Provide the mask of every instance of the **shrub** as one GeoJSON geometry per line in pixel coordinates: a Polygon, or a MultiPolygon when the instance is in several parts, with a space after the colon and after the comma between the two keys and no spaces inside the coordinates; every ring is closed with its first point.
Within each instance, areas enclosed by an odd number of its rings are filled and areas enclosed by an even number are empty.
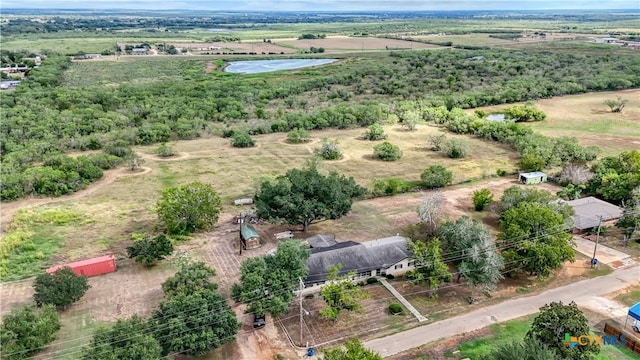
{"type": "Polygon", "coordinates": [[[374,284],[378,283],[378,279],[374,277],[371,277],[366,280],[367,285],[368,284],[374,284]]]}
{"type": "Polygon", "coordinates": [[[374,155],[379,159],[383,161],[393,161],[397,160],[401,158],[403,154],[399,147],[389,142],[386,141],[374,147],[374,155]]]}
{"type": "Polygon", "coordinates": [[[165,143],[161,143],[156,150],[156,153],[161,157],[169,157],[177,155],[178,153],[174,147],[165,143]]]}
{"type": "Polygon", "coordinates": [[[122,140],[114,140],[104,145],[103,151],[107,154],[123,158],[134,153],[130,146],[126,141],[122,140]]]}
{"type": "Polygon", "coordinates": [[[411,182],[400,179],[392,178],[386,179],[378,179],[374,181],[373,190],[372,194],[375,196],[394,195],[401,193],[405,193],[413,190],[414,186],[411,182]]]}
{"type": "Polygon", "coordinates": [[[296,128],[292,130],[287,134],[287,142],[294,144],[298,144],[308,142],[311,140],[311,136],[309,132],[304,129],[296,128]]]}
{"type": "Polygon", "coordinates": [[[367,140],[373,141],[382,140],[386,139],[387,137],[382,126],[378,124],[373,124],[368,127],[367,131],[363,134],[363,138],[367,140]]]}
{"type": "Polygon", "coordinates": [[[450,139],[445,142],[443,146],[444,150],[448,157],[456,159],[458,158],[462,158],[466,157],[469,151],[469,146],[465,141],[458,139],[450,139]]]}
{"type": "Polygon", "coordinates": [[[474,208],[476,211],[480,211],[484,210],[486,206],[493,202],[493,195],[489,189],[481,189],[473,192],[473,198],[474,208]]]}
{"type": "Polygon", "coordinates": [[[497,169],[496,172],[497,176],[502,177],[507,175],[507,171],[502,169],[497,169]]]}
{"type": "Polygon", "coordinates": [[[442,150],[442,146],[446,139],[446,135],[444,134],[440,134],[436,135],[429,135],[428,140],[431,145],[431,150],[434,151],[438,151],[442,150]]]}
{"type": "Polygon", "coordinates": [[[304,298],[308,299],[312,299],[316,296],[312,293],[310,293],[304,296],[306,297],[304,298]]]}
{"type": "Polygon", "coordinates": [[[391,274],[387,274],[385,275],[386,279],[392,280],[396,277],[395,276],[391,274]]]}
{"type": "Polygon", "coordinates": [[[231,139],[231,144],[233,147],[242,148],[247,148],[256,146],[254,141],[247,132],[235,132],[231,139]]]}
{"type": "Polygon", "coordinates": [[[154,265],[156,261],[164,259],[167,256],[172,254],[174,249],[170,239],[163,234],[161,234],[153,238],[145,237],[137,241],[131,246],[127,247],[127,253],[129,258],[134,258],[136,262],[144,263],[148,268],[154,265]]]}
{"type": "Polygon", "coordinates": [[[337,139],[331,140],[327,138],[323,138],[320,147],[315,149],[314,153],[319,156],[326,160],[337,160],[342,158],[343,156],[341,149],[339,147],[339,143],[337,139]]]}
{"type": "Polygon", "coordinates": [[[228,138],[232,137],[235,133],[236,132],[232,129],[224,129],[222,133],[222,137],[224,138],[228,138]]]}
{"type": "Polygon", "coordinates": [[[35,281],[33,286],[35,290],[34,299],[37,305],[40,306],[47,304],[53,305],[57,308],[64,309],[80,299],[90,287],[87,281],[87,277],[76,275],[70,267],[64,267],[51,274],[45,273],[38,276],[35,281]]]}
{"type": "Polygon", "coordinates": [[[94,154],[87,155],[87,157],[93,164],[101,169],[106,170],[116,167],[123,162],[122,158],[112,155],[104,153],[98,153],[94,154]]]}
{"type": "Polygon", "coordinates": [[[421,175],[421,179],[425,187],[430,188],[437,188],[446,186],[452,183],[453,177],[452,173],[444,167],[440,165],[432,165],[424,171],[421,175]]]}
{"type": "Polygon", "coordinates": [[[525,154],[520,161],[520,170],[525,172],[538,171],[543,170],[546,165],[546,160],[538,155],[532,154],[525,154]]]}
{"type": "Polygon", "coordinates": [[[389,305],[389,309],[390,313],[395,315],[397,314],[401,314],[403,313],[403,309],[401,305],[396,303],[393,303],[389,305]]]}

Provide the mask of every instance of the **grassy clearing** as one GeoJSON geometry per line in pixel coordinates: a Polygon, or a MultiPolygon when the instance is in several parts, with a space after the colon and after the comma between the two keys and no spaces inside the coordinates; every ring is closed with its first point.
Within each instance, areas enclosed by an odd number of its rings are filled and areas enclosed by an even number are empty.
{"type": "MultiPolygon", "coordinates": [[[[63,54],[75,54],[80,52],[91,53],[100,53],[103,51],[114,51],[116,42],[121,43],[141,43],[146,42],[153,44],[165,41],[165,39],[159,38],[129,37],[125,34],[121,37],[74,37],[49,39],[37,38],[10,39],[2,43],[3,49],[12,50],[17,50],[24,49],[36,52],[42,52],[45,50],[49,50],[63,54]]],[[[187,38],[167,38],[168,41],[179,42],[188,42],[194,40],[187,38]]]]}
{"type": "Polygon", "coordinates": [[[48,355],[48,358],[58,360],[68,360],[80,358],[82,349],[89,341],[94,331],[103,324],[93,319],[87,311],[83,312],[74,311],[72,307],[69,311],[62,314],[60,318],[62,326],[57,339],[53,346],[49,347],[42,355],[48,355]]]}
{"type": "MultiPolygon", "coordinates": [[[[632,150],[640,147],[640,89],[613,92],[591,93],[586,94],[566,96],[540,100],[535,102],[536,106],[547,114],[547,120],[540,122],[527,124],[545,135],[553,137],[570,136],[578,138],[583,145],[594,145],[600,147],[606,155],[612,155],[624,150],[632,150]],[[603,101],[609,99],[615,99],[619,96],[629,101],[621,113],[611,113],[603,101]]],[[[502,105],[483,108],[486,112],[504,108],[509,105],[502,105]]]]}
{"type": "Polygon", "coordinates": [[[204,70],[204,60],[195,60],[182,57],[169,57],[165,56],[157,57],[120,57],[118,61],[113,57],[98,61],[80,61],[74,62],[64,75],[64,84],[68,86],[84,86],[107,85],[126,83],[143,83],[159,81],[181,81],[186,73],[193,69],[204,70]]]}
{"type": "Polygon", "coordinates": [[[617,301],[628,306],[632,306],[636,304],[640,299],[640,284],[629,287],[625,291],[625,292],[618,295],[613,299],[617,301]]]}

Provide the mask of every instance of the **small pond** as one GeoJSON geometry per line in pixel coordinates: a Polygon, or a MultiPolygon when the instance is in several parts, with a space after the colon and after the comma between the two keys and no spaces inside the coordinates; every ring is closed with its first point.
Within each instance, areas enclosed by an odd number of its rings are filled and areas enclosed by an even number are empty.
{"type": "Polygon", "coordinates": [[[296,69],[327,64],[337,61],[337,59],[282,59],[278,60],[263,60],[237,61],[229,62],[229,65],[225,69],[226,72],[232,73],[251,74],[284,70],[296,69]]]}

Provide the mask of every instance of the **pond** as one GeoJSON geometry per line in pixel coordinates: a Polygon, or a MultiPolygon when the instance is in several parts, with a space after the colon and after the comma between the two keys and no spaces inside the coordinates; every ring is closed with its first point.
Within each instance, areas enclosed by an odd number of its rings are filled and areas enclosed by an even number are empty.
{"type": "Polygon", "coordinates": [[[337,59],[282,59],[278,60],[263,60],[237,61],[229,62],[229,65],[225,69],[226,72],[232,73],[251,74],[284,70],[296,69],[327,64],[337,61],[337,59]]]}
{"type": "Polygon", "coordinates": [[[506,118],[504,114],[497,113],[495,114],[491,114],[487,115],[486,119],[490,121],[497,121],[502,122],[506,120],[506,118]]]}

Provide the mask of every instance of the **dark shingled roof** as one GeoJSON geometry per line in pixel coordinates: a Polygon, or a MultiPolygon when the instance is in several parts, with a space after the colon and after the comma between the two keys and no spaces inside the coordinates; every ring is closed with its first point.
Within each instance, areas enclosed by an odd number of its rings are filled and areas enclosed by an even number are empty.
{"type": "Polygon", "coordinates": [[[311,248],[317,248],[333,246],[333,245],[338,244],[337,243],[333,235],[317,234],[319,235],[316,235],[306,239],[307,242],[311,248]]]}
{"type": "Polygon", "coordinates": [[[340,242],[330,247],[314,248],[310,249],[311,255],[307,262],[309,267],[309,274],[305,280],[305,283],[315,283],[325,281],[329,267],[340,263],[342,266],[339,276],[343,275],[351,271],[362,272],[387,268],[392,265],[395,264],[412,255],[407,248],[407,242],[405,238],[400,236],[391,237],[360,243],[350,241],[340,242]]]}

